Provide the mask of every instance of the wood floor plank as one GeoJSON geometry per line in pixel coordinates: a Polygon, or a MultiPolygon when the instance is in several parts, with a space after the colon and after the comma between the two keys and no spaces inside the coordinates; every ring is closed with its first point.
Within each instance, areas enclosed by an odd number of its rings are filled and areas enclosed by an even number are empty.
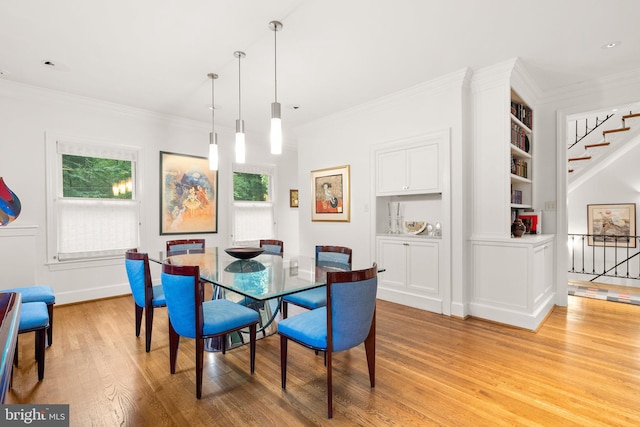
{"type": "Polygon", "coordinates": [[[214,426],[308,426],[312,425],[407,426],[421,425],[468,426],[638,425],[640,395],[640,306],[569,296],[569,307],[556,307],[537,333],[471,318],[466,320],[439,315],[379,300],[378,305],[376,388],[370,389],[364,347],[334,354],[334,420],[326,419],[326,374],[323,357],[290,342],[287,389],[280,388],[279,336],[273,336],[258,340],[255,375],[249,373],[249,348],[245,346],[222,353],[205,353],[202,400],[195,398],[195,348],[193,340],[181,339],[176,374],[169,373],[168,328],[166,309],[158,309],[155,313],[151,353],[145,353],[144,332],[136,339],[132,297],[126,296],[72,305],[55,306],[56,324],[54,345],[46,349],[45,379],[38,384],[32,336],[21,336],[19,342],[20,365],[14,371],[13,389],[7,394],[6,403],[70,403],[71,426],[214,426]]]}

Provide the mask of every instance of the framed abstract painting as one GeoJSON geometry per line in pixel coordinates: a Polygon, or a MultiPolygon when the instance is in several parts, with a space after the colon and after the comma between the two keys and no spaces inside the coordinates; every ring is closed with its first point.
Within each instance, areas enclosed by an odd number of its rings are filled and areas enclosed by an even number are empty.
{"type": "Polygon", "coordinates": [[[217,192],[217,171],[209,170],[208,158],[160,151],[160,235],[176,234],[217,233],[217,192]]]}
{"type": "Polygon", "coordinates": [[[335,221],[350,222],[350,167],[347,165],[337,167],[312,171],[311,176],[312,186],[311,191],[313,203],[312,204],[312,221],[335,221]]]}

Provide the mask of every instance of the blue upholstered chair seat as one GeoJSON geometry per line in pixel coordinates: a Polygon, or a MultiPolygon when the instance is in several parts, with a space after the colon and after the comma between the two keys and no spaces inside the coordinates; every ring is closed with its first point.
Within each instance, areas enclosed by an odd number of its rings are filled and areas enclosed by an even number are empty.
{"type": "Polygon", "coordinates": [[[300,292],[283,297],[283,300],[287,302],[310,309],[315,309],[321,307],[326,306],[326,286],[320,287],[300,292]]]}
{"type": "Polygon", "coordinates": [[[204,318],[203,335],[217,335],[229,330],[235,329],[239,327],[259,321],[259,316],[256,311],[225,299],[210,300],[202,303],[204,318]]]}
{"type": "Polygon", "coordinates": [[[16,292],[22,294],[22,303],[39,302],[43,302],[48,304],[55,303],[55,294],[50,286],[38,285],[33,285],[35,286],[19,287],[10,289],[2,290],[2,292],[16,292]]]}
{"type": "Polygon", "coordinates": [[[153,295],[152,303],[154,307],[162,307],[166,306],[166,302],[162,285],[155,285],[152,287],[153,295]]]}
{"type": "Polygon", "coordinates": [[[53,290],[50,286],[42,285],[34,285],[30,286],[18,287],[0,291],[1,292],[13,292],[20,293],[22,298],[22,303],[42,302],[46,304],[48,313],[48,323],[49,327],[47,330],[47,339],[49,347],[52,343],[53,335],[53,306],[55,303],[55,295],[53,290]]]}
{"type": "Polygon", "coordinates": [[[19,325],[19,332],[24,332],[47,327],[49,323],[48,313],[46,304],[43,302],[27,302],[22,304],[19,325]]]}
{"type": "MultiPolygon", "coordinates": [[[[327,338],[326,307],[322,307],[317,309],[309,311],[284,319],[278,323],[278,333],[286,336],[305,345],[313,348],[324,349],[327,347],[327,338]]],[[[326,296],[326,289],[323,288],[325,293],[326,296]]]]}

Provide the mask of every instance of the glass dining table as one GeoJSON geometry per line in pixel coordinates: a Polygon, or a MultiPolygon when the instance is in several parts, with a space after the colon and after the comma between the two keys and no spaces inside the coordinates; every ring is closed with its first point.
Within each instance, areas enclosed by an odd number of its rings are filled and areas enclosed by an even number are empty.
{"type": "MultiPolygon", "coordinates": [[[[277,329],[275,321],[279,311],[282,297],[291,294],[319,287],[326,285],[326,274],[330,271],[342,271],[349,270],[348,265],[330,262],[316,264],[314,257],[303,256],[285,261],[281,255],[263,253],[251,259],[237,259],[226,253],[222,247],[208,247],[203,250],[199,249],[169,253],[161,252],[156,256],[150,254],[149,260],[158,263],[168,263],[179,266],[190,265],[199,265],[201,281],[213,284],[213,298],[225,298],[254,309],[259,312],[261,320],[258,337],[264,337],[275,333],[277,329]]],[[[241,333],[228,337],[227,349],[244,344],[244,338],[241,333]]],[[[221,342],[212,338],[204,347],[211,352],[221,350],[221,342]]]]}

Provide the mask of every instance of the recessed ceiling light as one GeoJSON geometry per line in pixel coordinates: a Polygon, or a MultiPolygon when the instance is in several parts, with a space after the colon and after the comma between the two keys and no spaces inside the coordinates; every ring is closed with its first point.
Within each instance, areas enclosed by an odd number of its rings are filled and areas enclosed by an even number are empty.
{"type": "Polygon", "coordinates": [[[301,105],[295,104],[293,106],[292,104],[289,108],[294,110],[298,110],[302,108],[301,105]]]}
{"type": "Polygon", "coordinates": [[[0,76],[7,75],[9,74],[9,72],[5,70],[0,69],[0,76]]]}
{"type": "Polygon", "coordinates": [[[68,71],[69,69],[66,65],[62,64],[59,62],[51,60],[42,60],[41,63],[44,67],[51,70],[62,71],[68,71]]]}
{"type": "Polygon", "coordinates": [[[601,47],[604,49],[611,49],[615,47],[617,47],[621,45],[621,42],[619,41],[615,41],[607,43],[601,47]]]}

